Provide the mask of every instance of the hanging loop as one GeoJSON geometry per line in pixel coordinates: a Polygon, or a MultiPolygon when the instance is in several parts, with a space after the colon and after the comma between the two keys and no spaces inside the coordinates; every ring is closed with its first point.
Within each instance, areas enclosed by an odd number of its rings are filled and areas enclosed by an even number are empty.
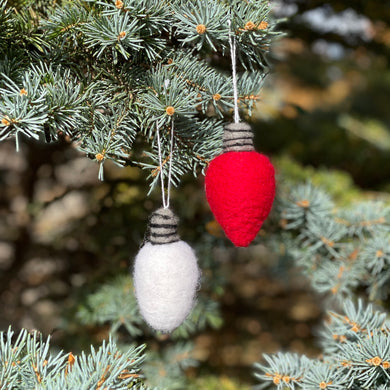
{"type": "Polygon", "coordinates": [[[232,69],[233,94],[234,98],[234,121],[235,123],[239,123],[240,121],[238,103],[238,90],[237,81],[236,58],[236,36],[232,34],[231,24],[231,20],[228,21],[229,27],[229,41],[231,57],[232,69]]]}
{"type": "Polygon", "coordinates": [[[161,147],[161,142],[159,125],[157,124],[156,134],[157,136],[158,156],[159,160],[160,176],[161,186],[162,200],[163,208],[165,209],[169,208],[170,200],[170,194],[172,178],[172,162],[173,158],[174,140],[174,120],[172,117],[171,126],[170,149],[169,158],[169,163],[167,183],[167,192],[165,195],[165,184],[163,167],[163,163],[161,147]]]}

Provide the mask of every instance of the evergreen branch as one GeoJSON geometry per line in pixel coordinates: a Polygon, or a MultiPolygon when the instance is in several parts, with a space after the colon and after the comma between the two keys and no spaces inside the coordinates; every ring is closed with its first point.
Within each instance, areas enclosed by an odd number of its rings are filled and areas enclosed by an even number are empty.
{"type": "Polygon", "coordinates": [[[11,99],[5,96],[1,102],[0,100],[0,115],[2,119],[0,125],[0,141],[12,135],[16,135],[20,132],[27,136],[38,139],[43,132],[43,124],[47,119],[46,107],[43,105],[39,105],[31,106],[26,97],[22,95],[23,96],[18,96],[11,100],[11,99]]]}
{"type": "MultiPolygon", "coordinates": [[[[25,61],[24,52],[18,48],[13,48],[9,47],[3,51],[3,58],[0,59],[0,74],[7,76],[7,78],[12,80],[19,81],[22,74],[26,65],[25,66],[25,61]]],[[[6,85],[4,78],[0,78],[0,88],[4,88],[6,85]]]]}
{"type": "Polygon", "coordinates": [[[32,388],[39,390],[77,389],[81,390],[110,388],[115,389],[143,389],[140,367],[146,357],[142,353],[145,346],[131,347],[126,351],[119,351],[112,339],[107,342],[103,342],[102,346],[97,350],[93,347],[88,355],[83,352],[77,356],[71,353],[66,354],[62,351],[53,356],[50,352],[50,337],[45,340],[38,332],[29,333],[23,329],[16,337],[10,327],[7,333],[0,332],[0,351],[1,355],[0,368],[0,390],[8,389],[21,390],[32,388]]]}
{"type": "Polygon", "coordinates": [[[131,279],[127,276],[122,276],[115,279],[110,283],[104,286],[93,294],[89,296],[84,304],[79,308],[78,317],[82,324],[103,324],[110,323],[111,331],[115,333],[123,325],[132,337],[142,334],[140,329],[142,322],[141,316],[139,315],[138,308],[135,297],[133,293],[133,285],[131,279]]]}
{"type": "MultiPolygon", "coordinates": [[[[129,159],[136,131],[143,133],[149,147],[145,154],[153,161],[146,169],[155,170],[156,151],[153,147],[153,137],[157,127],[168,130],[172,119],[178,124],[175,142],[177,147],[176,158],[183,161],[174,169],[174,180],[177,184],[183,175],[191,170],[196,175],[207,166],[207,162],[220,151],[220,124],[212,131],[215,123],[209,115],[216,115],[222,118],[229,114],[232,104],[231,77],[219,72],[205,61],[208,52],[201,50],[198,57],[192,57],[187,45],[218,49],[218,55],[224,55],[228,40],[228,18],[245,17],[244,12],[254,12],[250,6],[233,12],[229,3],[217,0],[177,1],[139,0],[78,1],[41,10],[42,4],[38,3],[39,13],[22,13],[18,23],[12,23],[18,16],[1,1],[0,30],[6,32],[8,44],[0,49],[4,56],[0,63],[4,75],[1,79],[0,113],[1,117],[0,135],[2,139],[22,133],[35,139],[57,140],[59,134],[67,134],[88,155],[100,163],[99,175],[102,179],[104,160],[110,159],[120,166],[145,164],[129,159]],[[113,132],[115,124],[102,117],[134,110],[134,115],[126,114],[126,125],[113,132]],[[45,41],[45,46],[25,53],[31,41],[20,39],[23,34],[45,41]],[[17,53],[15,60],[8,55],[17,53]],[[11,41],[12,36],[17,36],[15,42],[11,41]],[[199,126],[190,130],[189,125],[199,126]]],[[[242,105],[251,108],[258,95],[263,75],[259,72],[256,77],[244,74],[240,83],[242,105]]],[[[167,156],[169,145],[163,144],[163,152],[167,156]]],[[[156,183],[151,179],[151,188],[156,183]]]]}
{"type": "Polygon", "coordinates": [[[164,66],[158,66],[155,70],[150,72],[147,83],[149,87],[140,95],[138,105],[145,110],[145,115],[147,119],[142,125],[147,132],[148,137],[150,138],[154,129],[169,126],[172,117],[190,117],[196,115],[195,107],[198,103],[198,99],[195,93],[188,88],[184,81],[176,77],[171,68],[164,66]]]}
{"type": "Polygon", "coordinates": [[[221,45],[221,42],[227,41],[228,31],[227,23],[228,17],[227,9],[221,2],[205,0],[198,0],[183,2],[173,9],[175,20],[174,25],[176,29],[176,35],[183,44],[194,44],[197,51],[200,51],[203,46],[207,45],[217,52],[217,47],[221,45]]]}
{"type": "Polygon", "coordinates": [[[294,390],[302,380],[305,371],[310,364],[310,360],[303,356],[300,356],[296,354],[287,353],[285,354],[279,353],[272,356],[264,355],[267,365],[264,365],[259,363],[255,363],[254,367],[256,371],[255,375],[259,380],[264,381],[264,385],[260,388],[268,387],[271,383],[278,389],[290,389],[294,390]]]}
{"type": "Polygon", "coordinates": [[[281,210],[282,224],[286,229],[298,229],[306,224],[310,215],[313,220],[319,220],[328,216],[333,209],[334,205],[329,196],[322,190],[313,186],[309,183],[297,186],[289,193],[288,198],[282,198],[281,210]]]}
{"type": "Polygon", "coordinates": [[[381,389],[390,385],[390,376],[388,372],[390,368],[390,333],[385,313],[375,311],[371,305],[364,307],[360,300],[357,309],[351,300],[344,303],[344,314],[330,312],[330,321],[326,321],[326,330],[321,335],[325,353],[322,359],[310,360],[304,356],[287,353],[280,353],[270,356],[264,354],[265,364],[255,363],[256,376],[262,383],[259,388],[267,387],[271,385],[279,389],[287,388],[292,389],[300,388],[305,389],[381,389]]]}
{"type": "Polygon", "coordinates": [[[94,110],[92,119],[93,123],[93,128],[89,129],[85,134],[80,133],[80,149],[88,155],[94,156],[95,160],[100,164],[99,177],[103,181],[103,165],[105,160],[109,159],[119,165],[126,165],[132,144],[135,138],[136,132],[134,121],[125,103],[115,107],[113,105],[109,111],[110,116],[102,115],[98,110],[94,110]]]}
{"type": "Polygon", "coordinates": [[[113,57],[114,63],[118,63],[117,53],[120,53],[126,60],[130,54],[128,50],[134,50],[134,51],[142,49],[140,34],[140,29],[144,26],[139,24],[136,19],[130,20],[130,14],[126,13],[123,15],[119,14],[115,14],[111,17],[105,16],[101,16],[86,24],[83,29],[86,36],[85,42],[87,46],[96,49],[94,54],[98,59],[105,51],[109,50],[113,57]]]}
{"type": "Polygon", "coordinates": [[[348,209],[340,211],[337,221],[347,226],[351,236],[355,236],[362,237],[368,234],[373,234],[373,232],[378,230],[386,232],[390,232],[390,207],[379,201],[366,201],[353,206],[353,210],[348,209]]]}
{"type": "Polygon", "coordinates": [[[322,293],[328,292],[338,298],[349,296],[361,286],[366,286],[371,298],[387,296],[388,290],[386,283],[390,280],[389,251],[389,238],[388,206],[382,203],[360,203],[351,208],[335,210],[331,199],[320,189],[315,189],[309,183],[295,187],[286,197],[281,199],[279,208],[281,217],[281,224],[292,233],[292,237],[298,240],[300,246],[292,248],[290,253],[310,278],[315,290],[322,293]]]}
{"type": "Polygon", "coordinates": [[[193,348],[193,343],[189,342],[180,342],[168,347],[161,353],[151,351],[143,367],[144,371],[149,383],[159,389],[181,390],[189,387],[186,377],[182,375],[185,370],[198,365],[198,363],[191,355],[193,348]]]}
{"type": "Polygon", "coordinates": [[[62,8],[58,7],[55,10],[48,20],[43,21],[42,25],[47,35],[47,39],[51,40],[58,38],[62,40],[61,47],[65,47],[65,43],[73,43],[76,47],[82,32],[82,27],[90,20],[90,16],[85,8],[78,2],[75,2],[62,8]]]}

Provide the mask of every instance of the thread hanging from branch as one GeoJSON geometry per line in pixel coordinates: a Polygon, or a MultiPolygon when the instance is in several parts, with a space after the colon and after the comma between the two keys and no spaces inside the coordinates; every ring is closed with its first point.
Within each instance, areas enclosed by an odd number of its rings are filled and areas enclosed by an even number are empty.
{"type": "Polygon", "coordinates": [[[231,24],[231,20],[228,21],[229,27],[229,42],[231,55],[232,71],[233,90],[234,102],[234,121],[235,123],[239,123],[240,121],[238,103],[238,92],[237,81],[236,58],[236,39],[235,34],[232,38],[231,24]]]}
{"type": "Polygon", "coordinates": [[[20,150],[19,135],[19,130],[17,130],[15,136],[16,148],[16,152],[19,152],[20,150]]]}
{"type": "Polygon", "coordinates": [[[178,219],[169,207],[173,160],[174,144],[174,119],[171,117],[170,128],[170,151],[164,162],[165,163],[169,160],[167,190],[165,194],[165,183],[163,170],[163,159],[159,124],[156,125],[156,131],[161,180],[163,207],[155,211],[150,217],[143,244],[135,259],[133,276],[135,292],[141,315],[149,325],[156,330],[166,333],[171,332],[183,323],[194,305],[201,272],[198,267],[196,255],[189,245],[180,239],[177,231],[178,219]]]}
{"type": "Polygon", "coordinates": [[[167,194],[167,208],[169,207],[170,197],[170,192],[172,180],[171,181],[172,169],[173,154],[174,142],[174,119],[172,118],[171,126],[171,130],[170,149],[170,153],[169,168],[168,175],[167,194]]]}
{"type": "Polygon", "coordinates": [[[170,195],[172,171],[173,150],[174,146],[174,120],[172,117],[171,128],[170,148],[169,161],[168,175],[167,182],[167,193],[165,197],[165,185],[163,169],[163,165],[161,147],[161,143],[159,127],[157,124],[157,128],[156,132],[157,136],[158,154],[160,170],[160,178],[161,184],[162,200],[163,208],[165,209],[169,208],[170,200],[170,195]]]}

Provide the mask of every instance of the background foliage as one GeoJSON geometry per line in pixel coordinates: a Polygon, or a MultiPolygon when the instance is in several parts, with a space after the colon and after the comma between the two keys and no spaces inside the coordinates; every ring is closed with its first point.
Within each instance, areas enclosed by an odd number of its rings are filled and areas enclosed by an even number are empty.
{"type": "MultiPolygon", "coordinates": [[[[117,41],[122,26],[106,25],[103,33],[74,2],[63,3],[45,27],[49,35],[44,40],[37,32],[38,16],[52,13],[45,2],[8,1],[9,10],[16,6],[12,24],[1,23],[1,72],[22,83],[16,86],[7,78],[2,79],[2,96],[14,92],[14,102],[1,101],[23,112],[23,95],[19,86],[24,84],[34,104],[26,125],[20,123],[20,153],[16,154],[14,139],[0,144],[0,324],[2,329],[37,329],[50,336],[53,347],[66,351],[57,361],[65,370],[71,350],[76,355],[103,341],[112,331],[120,348],[126,352],[131,344],[147,344],[147,355],[141,369],[151,384],[167,388],[244,388],[256,383],[294,388],[284,377],[299,378],[304,367],[312,367],[303,388],[318,388],[323,381],[327,389],[345,386],[345,373],[329,368],[329,361],[335,366],[334,351],[342,345],[340,366],[349,373],[349,385],[385,389],[387,352],[364,347],[356,356],[357,340],[387,348],[389,343],[382,328],[386,317],[365,304],[341,306],[339,298],[360,296],[389,311],[386,298],[389,273],[389,116],[387,105],[389,82],[389,9],[383,1],[333,2],[283,2],[275,5],[276,16],[289,18],[277,27],[289,34],[272,48],[273,73],[267,79],[259,99],[252,109],[257,149],[270,155],[278,170],[279,196],[274,212],[251,249],[232,249],[211,216],[202,191],[202,180],[186,174],[173,195],[175,211],[180,215],[182,237],[197,250],[204,277],[198,305],[189,321],[170,337],[152,334],[137,315],[128,269],[144,233],[147,216],[161,203],[157,190],[146,197],[147,187],[159,178],[147,175],[157,166],[157,159],[140,170],[123,157],[120,142],[107,145],[98,136],[122,123],[114,135],[134,148],[134,161],[145,163],[143,153],[150,133],[135,136],[134,128],[143,120],[160,120],[161,127],[170,125],[163,111],[169,102],[155,99],[131,73],[113,75],[116,61],[123,64],[129,52],[141,44],[135,34],[127,33],[125,41],[117,41]],[[67,53],[76,53],[79,62],[68,70],[50,72],[39,64],[31,71],[24,71],[31,59],[26,53],[47,53],[47,42],[55,41],[58,49],[50,54],[55,61],[68,61],[67,53]],[[112,116],[96,114],[95,125],[82,147],[82,155],[71,144],[73,124],[91,120],[90,98],[97,109],[111,110],[112,116]],[[129,83],[146,106],[154,108],[143,118],[127,93],[126,108],[115,99],[109,103],[98,91],[105,90],[120,100],[121,83],[129,83]],[[98,60],[110,62],[104,74],[92,80],[79,73],[93,68],[98,60]],[[332,309],[334,320],[321,331],[321,344],[314,340],[327,307],[332,309]],[[104,182],[98,182],[98,154],[104,150],[104,182]],[[342,362],[349,363],[352,356],[357,359],[354,377],[342,362]],[[82,44],[88,44],[91,55],[77,54],[82,44]],[[26,139],[23,135],[41,134],[41,143],[26,139]],[[122,169],[110,164],[111,157],[127,167],[122,169]],[[42,88],[42,81],[49,72],[52,77],[42,88]],[[270,355],[288,349],[292,355],[270,355]],[[315,360],[322,351],[327,359],[315,360]],[[375,334],[367,340],[367,328],[375,334]],[[57,94],[57,87],[68,92],[57,94]],[[383,360],[376,366],[375,356],[383,360]],[[363,376],[359,369],[370,373],[363,376]]],[[[204,102],[199,111],[179,112],[189,126],[199,126],[199,142],[193,148],[209,159],[218,151],[221,128],[201,123],[211,105],[218,124],[231,108],[231,93],[225,80],[210,74],[208,92],[201,91],[204,102]],[[213,95],[220,91],[222,97],[216,106],[213,95]]],[[[181,40],[196,45],[211,64],[227,70],[230,63],[211,48],[208,41],[187,33],[189,21],[179,18],[181,40]]],[[[143,38],[144,55],[138,62],[151,61],[160,44],[147,38],[168,28],[162,11],[152,22],[141,27],[150,34],[143,38]]],[[[200,171],[205,164],[194,155],[180,157],[184,164],[176,166],[179,171],[200,171]]],[[[222,13],[208,15],[213,22],[213,40],[223,46],[222,13]]],[[[262,77],[242,81],[248,96],[263,83],[262,77]]],[[[151,74],[148,81],[160,86],[165,74],[151,74]]],[[[186,57],[177,56],[183,71],[190,72],[186,57]]],[[[180,79],[169,85],[174,92],[181,89],[185,83],[180,79]]],[[[186,105],[182,95],[171,94],[171,100],[186,105]]],[[[140,27],[127,20],[129,31],[140,27]]],[[[31,378],[38,378],[31,365],[31,378]]],[[[263,61],[255,66],[261,73],[263,61]]],[[[148,159],[156,153],[150,148],[148,159]]]]}

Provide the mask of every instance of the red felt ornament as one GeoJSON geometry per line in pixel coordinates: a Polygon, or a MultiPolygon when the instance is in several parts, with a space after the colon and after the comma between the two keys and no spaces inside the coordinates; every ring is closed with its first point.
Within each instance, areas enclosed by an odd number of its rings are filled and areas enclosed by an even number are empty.
{"type": "Polygon", "coordinates": [[[253,241],[271,210],[275,194],[275,174],[273,166],[266,156],[255,151],[253,145],[253,134],[250,127],[247,123],[231,123],[225,127],[223,142],[224,152],[211,161],[206,171],[205,184],[206,196],[214,216],[223,229],[227,237],[238,247],[246,247],[253,241]]]}

